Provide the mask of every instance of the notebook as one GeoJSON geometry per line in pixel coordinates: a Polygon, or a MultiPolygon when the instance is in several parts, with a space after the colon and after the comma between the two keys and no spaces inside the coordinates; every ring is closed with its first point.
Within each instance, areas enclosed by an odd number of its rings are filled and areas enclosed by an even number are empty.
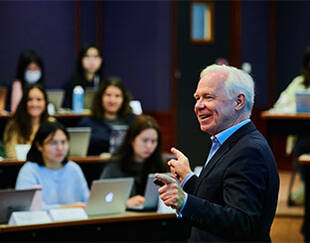
{"type": "Polygon", "coordinates": [[[64,90],[60,89],[49,89],[46,91],[47,93],[49,103],[53,104],[55,108],[56,111],[59,111],[61,108],[63,103],[64,97],[64,90]]]}
{"type": "Polygon", "coordinates": [[[125,205],[128,198],[133,185],[134,179],[129,177],[127,178],[123,178],[107,179],[97,180],[93,181],[91,188],[90,196],[87,204],[85,210],[89,217],[91,216],[95,216],[112,214],[116,214],[120,213],[125,212],[125,205]]]}
{"type": "Polygon", "coordinates": [[[153,182],[154,180],[154,175],[156,174],[149,174],[148,177],[145,189],[144,197],[145,199],[144,204],[142,205],[131,207],[127,207],[126,210],[131,211],[156,211],[158,202],[158,196],[159,198],[158,191],[158,187],[155,186],[153,182]]]}
{"type": "Polygon", "coordinates": [[[87,155],[91,132],[91,128],[89,127],[68,127],[67,130],[70,136],[69,149],[70,147],[69,156],[83,157],[86,157],[87,155]]]}
{"type": "Polygon", "coordinates": [[[7,223],[13,211],[29,211],[31,208],[34,196],[37,189],[19,190],[9,189],[5,189],[7,190],[0,190],[0,223],[7,223]]]}
{"type": "Polygon", "coordinates": [[[96,89],[92,88],[88,88],[85,90],[84,101],[84,108],[86,109],[90,109],[92,104],[93,98],[96,91],[96,89]]]}

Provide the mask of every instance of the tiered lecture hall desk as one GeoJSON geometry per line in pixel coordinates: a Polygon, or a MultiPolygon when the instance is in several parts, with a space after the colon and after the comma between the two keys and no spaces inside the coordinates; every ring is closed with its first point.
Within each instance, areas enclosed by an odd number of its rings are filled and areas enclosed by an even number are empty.
{"type": "MultiPolygon", "coordinates": [[[[69,157],[69,160],[71,160],[79,164],[85,176],[88,183],[89,188],[90,188],[92,181],[95,180],[99,179],[99,178],[104,167],[104,165],[108,160],[109,159],[97,156],[89,156],[87,157],[69,157]]],[[[19,171],[22,166],[26,161],[19,161],[15,159],[5,159],[1,161],[0,162],[0,170],[2,170],[6,178],[7,182],[5,185],[1,185],[1,189],[8,188],[14,188],[17,177],[19,171]]]]}
{"type": "Polygon", "coordinates": [[[266,120],[267,127],[267,131],[266,138],[273,150],[277,148],[272,144],[272,137],[275,136],[287,136],[287,135],[303,133],[304,134],[308,132],[310,136],[310,113],[289,114],[271,113],[267,111],[263,111],[265,112],[262,112],[261,117],[265,120],[266,120]]]}
{"type": "MultiPolygon", "coordinates": [[[[70,157],[69,159],[78,163],[82,169],[88,182],[89,187],[93,179],[99,179],[99,178],[104,166],[104,164],[108,159],[95,156],[90,157],[79,158],[75,157],[70,157]]],[[[0,185],[1,188],[15,188],[15,183],[17,176],[19,170],[25,161],[20,161],[8,159],[3,159],[5,160],[0,161],[0,170],[4,171],[5,176],[7,181],[7,185],[0,185]]],[[[89,112],[85,112],[81,114],[75,114],[71,112],[65,112],[67,113],[55,114],[56,119],[60,122],[66,127],[73,127],[77,125],[80,119],[84,117],[89,116],[89,112]]],[[[2,137],[6,121],[11,117],[7,114],[2,114],[0,117],[0,133],[2,137]]]]}
{"type": "MultiPolygon", "coordinates": [[[[263,111],[261,115],[262,118],[266,120],[267,127],[267,131],[266,138],[274,152],[277,149],[277,145],[272,143],[272,137],[277,136],[287,136],[293,134],[306,134],[310,135],[310,113],[286,114],[275,113],[271,113],[267,111],[263,111]]],[[[300,163],[306,164],[306,191],[305,214],[304,228],[305,230],[305,241],[310,243],[310,155],[306,155],[299,158],[300,163]]]]}
{"type": "MultiPolygon", "coordinates": [[[[56,113],[54,116],[57,120],[58,121],[62,123],[65,127],[72,127],[76,126],[79,121],[84,117],[86,117],[90,115],[90,112],[87,110],[85,110],[85,112],[81,114],[77,114],[67,111],[68,112],[56,113]]],[[[0,131],[1,139],[2,139],[5,126],[6,122],[10,117],[11,116],[7,113],[2,113],[4,114],[0,114],[0,131]]]]}
{"type": "Polygon", "coordinates": [[[33,241],[46,241],[85,242],[98,241],[102,242],[119,241],[117,242],[141,241],[146,242],[157,241],[170,242],[168,241],[187,242],[189,235],[189,227],[176,218],[176,214],[161,214],[153,212],[146,213],[128,212],[118,215],[111,215],[99,217],[95,217],[84,220],[66,221],[57,222],[42,224],[38,224],[18,226],[0,225],[0,242],[16,241],[20,242],[33,241]]]}
{"type": "MultiPolygon", "coordinates": [[[[130,241],[171,241],[186,242],[189,236],[189,227],[176,218],[175,214],[161,214],[154,212],[145,212],[141,213],[129,212],[119,215],[110,215],[82,220],[56,222],[43,224],[38,224],[18,226],[0,225],[0,242],[15,241],[23,242],[28,241],[63,241],[72,242],[76,241],[80,242],[84,241],[88,242],[93,241],[121,241],[125,242],[130,241]]],[[[108,159],[100,157],[95,156],[82,158],[74,157],[70,157],[69,159],[78,163],[83,171],[90,187],[92,180],[98,179],[104,166],[108,159]]],[[[8,179],[7,184],[4,188],[14,188],[17,175],[20,168],[26,162],[14,160],[5,159],[0,162],[0,169],[4,171],[8,179]]],[[[79,114],[63,113],[54,116],[67,127],[74,127],[81,118],[90,115],[87,113],[79,114]]],[[[10,115],[0,115],[0,134],[3,134],[5,124],[10,115]]]]}

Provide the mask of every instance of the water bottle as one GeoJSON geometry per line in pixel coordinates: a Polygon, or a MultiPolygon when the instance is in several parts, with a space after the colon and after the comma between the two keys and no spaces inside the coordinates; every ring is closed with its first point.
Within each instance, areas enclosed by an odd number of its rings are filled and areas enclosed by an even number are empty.
{"type": "Polygon", "coordinates": [[[79,114],[83,113],[84,99],[84,91],[82,87],[78,85],[79,86],[75,86],[75,88],[73,90],[73,113],[77,113],[79,114]]]}

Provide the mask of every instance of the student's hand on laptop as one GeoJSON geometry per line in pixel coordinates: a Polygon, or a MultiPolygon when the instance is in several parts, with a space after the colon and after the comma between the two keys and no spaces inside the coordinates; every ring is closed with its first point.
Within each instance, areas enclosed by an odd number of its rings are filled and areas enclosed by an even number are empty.
{"type": "Polygon", "coordinates": [[[129,207],[138,206],[143,204],[145,200],[145,198],[144,197],[140,195],[135,195],[137,196],[134,196],[128,199],[126,203],[126,206],[129,207]]]}
{"type": "Polygon", "coordinates": [[[66,205],[61,205],[60,208],[85,208],[86,206],[86,204],[81,202],[77,202],[77,203],[66,205]]]}

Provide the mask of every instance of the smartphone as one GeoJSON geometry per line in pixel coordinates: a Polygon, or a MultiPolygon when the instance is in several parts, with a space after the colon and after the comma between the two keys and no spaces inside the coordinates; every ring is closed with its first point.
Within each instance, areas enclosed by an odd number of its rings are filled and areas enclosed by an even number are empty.
{"type": "Polygon", "coordinates": [[[157,179],[156,178],[153,182],[154,184],[161,187],[165,185],[166,184],[161,181],[157,179]]]}

